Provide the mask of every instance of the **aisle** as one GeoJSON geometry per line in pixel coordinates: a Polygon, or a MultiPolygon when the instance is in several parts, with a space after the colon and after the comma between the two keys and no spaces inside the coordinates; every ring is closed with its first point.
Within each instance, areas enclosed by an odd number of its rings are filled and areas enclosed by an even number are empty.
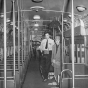
{"type": "Polygon", "coordinates": [[[39,70],[38,61],[31,61],[29,65],[27,73],[23,86],[23,88],[25,88],[57,88],[52,86],[52,87],[50,86],[52,85],[48,85],[49,82],[51,82],[51,80],[46,81],[48,82],[43,82],[43,81],[40,74],[39,70]]]}

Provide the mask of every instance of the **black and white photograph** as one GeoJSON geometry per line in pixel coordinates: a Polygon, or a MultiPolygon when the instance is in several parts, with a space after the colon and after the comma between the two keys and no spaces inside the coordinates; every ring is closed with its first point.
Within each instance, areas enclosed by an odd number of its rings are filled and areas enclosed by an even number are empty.
{"type": "Polygon", "coordinates": [[[0,0],[0,88],[88,88],[88,0],[0,0]]]}

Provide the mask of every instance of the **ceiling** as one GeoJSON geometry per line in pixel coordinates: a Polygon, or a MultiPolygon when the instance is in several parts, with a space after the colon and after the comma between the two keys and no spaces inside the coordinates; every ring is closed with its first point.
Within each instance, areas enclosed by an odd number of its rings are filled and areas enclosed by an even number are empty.
{"type": "MultiPolygon", "coordinates": [[[[32,19],[34,15],[39,14],[41,18],[41,19],[46,20],[50,19],[51,18],[56,16],[59,17],[61,13],[57,12],[56,12],[54,11],[59,11],[63,11],[63,7],[65,12],[71,12],[71,8],[72,4],[71,6],[71,0],[43,0],[43,2],[39,3],[35,3],[31,1],[33,0],[18,0],[18,3],[22,10],[25,10],[24,13],[24,18],[30,20],[28,19],[32,19]],[[45,10],[55,10],[53,11],[37,11],[39,12],[31,11],[26,11],[26,10],[30,10],[31,6],[32,8],[34,6],[41,6],[45,8],[45,10]]],[[[82,14],[88,13],[88,4],[88,0],[74,0],[74,13],[80,15],[84,15],[82,14]],[[82,12],[78,12],[76,8],[76,6],[78,6],[79,5],[84,5],[87,9],[86,11],[82,12]]],[[[13,0],[6,0],[6,5],[7,9],[6,7],[7,11],[7,12],[11,11],[12,2],[11,1],[13,0]]],[[[17,10],[17,2],[16,0],[15,7],[16,12],[17,10]]],[[[9,13],[8,12],[7,17],[9,17],[9,13]]]]}
{"type": "MultiPolygon", "coordinates": [[[[41,24],[44,23],[42,24],[46,24],[49,22],[45,20],[51,20],[56,17],[58,19],[62,18],[61,17],[61,13],[62,11],[66,12],[64,14],[64,18],[68,17],[68,14],[71,13],[71,9],[72,3],[71,5],[71,0],[44,0],[40,3],[35,3],[31,1],[33,0],[20,0],[16,0],[15,5],[15,11],[17,11],[17,1],[18,1],[18,6],[20,7],[20,11],[21,9],[24,15],[23,16],[23,17],[26,22],[26,19],[29,23],[30,24],[31,24],[30,21],[27,20],[33,20],[34,15],[38,15],[42,18],[40,19],[44,21],[39,23],[41,24]],[[44,10],[40,10],[36,12],[36,11],[30,9],[31,7],[35,7],[33,6],[39,6],[44,7],[44,10]]],[[[82,15],[83,16],[84,14],[88,14],[88,5],[88,0],[74,0],[74,13],[78,15],[82,15]],[[82,5],[86,7],[87,9],[87,10],[86,10],[83,12],[78,12],[76,8],[76,6],[80,6],[78,5],[82,5]]],[[[6,4],[7,18],[10,18],[11,14],[12,4],[12,0],[6,0],[6,4]]],[[[42,27],[37,28],[40,29],[42,29],[42,27]]],[[[32,29],[35,27],[30,28],[32,29]]],[[[3,0],[0,0],[1,1],[3,0]]]]}

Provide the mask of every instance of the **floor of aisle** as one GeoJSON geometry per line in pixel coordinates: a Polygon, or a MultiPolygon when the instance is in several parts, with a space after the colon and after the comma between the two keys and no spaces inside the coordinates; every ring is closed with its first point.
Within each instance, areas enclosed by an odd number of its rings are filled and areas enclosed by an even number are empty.
{"type": "Polygon", "coordinates": [[[57,88],[55,87],[47,84],[50,83],[52,82],[52,80],[49,80],[45,82],[43,81],[39,71],[39,67],[38,60],[31,60],[29,64],[28,70],[26,76],[24,83],[22,88],[57,88]]]}

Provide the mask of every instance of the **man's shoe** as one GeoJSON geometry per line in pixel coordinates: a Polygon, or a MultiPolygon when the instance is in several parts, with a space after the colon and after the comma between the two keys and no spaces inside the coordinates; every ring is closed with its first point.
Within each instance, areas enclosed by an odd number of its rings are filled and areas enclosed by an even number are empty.
{"type": "Polygon", "coordinates": [[[50,82],[52,83],[48,83],[48,85],[55,85],[56,87],[57,83],[55,82],[50,82]]]}
{"type": "Polygon", "coordinates": [[[59,88],[60,88],[60,87],[59,83],[58,85],[55,86],[59,88]]]}

